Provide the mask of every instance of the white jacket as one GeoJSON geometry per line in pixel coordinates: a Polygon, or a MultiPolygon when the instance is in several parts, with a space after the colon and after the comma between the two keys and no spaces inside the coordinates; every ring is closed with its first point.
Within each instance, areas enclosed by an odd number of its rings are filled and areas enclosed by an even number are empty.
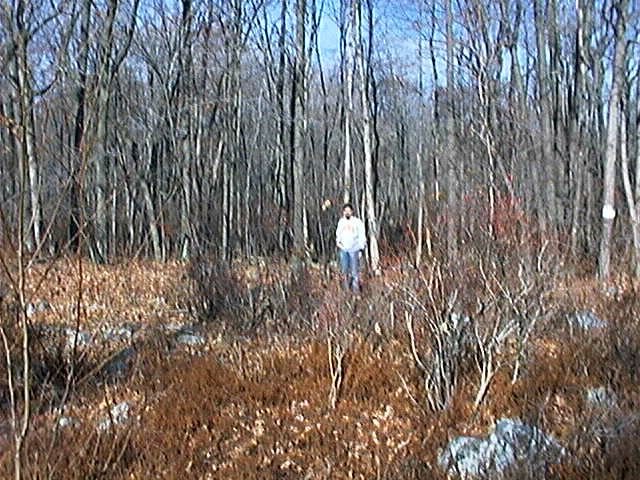
{"type": "Polygon", "coordinates": [[[350,219],[343,217],[339,220],[336,232],[336,244],[341,250],[349,252],[355,252],[362,250],[366,247],[366,236],[364,223],[358,218],[352,216],[350,219]]]}

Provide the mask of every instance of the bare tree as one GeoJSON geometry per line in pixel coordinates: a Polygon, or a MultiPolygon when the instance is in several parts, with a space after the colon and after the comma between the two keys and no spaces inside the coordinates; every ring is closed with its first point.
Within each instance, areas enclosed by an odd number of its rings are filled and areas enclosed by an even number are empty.
{"type": "Polygon", "coordinates": [[[455,87],[454,82],[454,42],[452,0],[446,0],[446,69],[446,147],[446,181],[447,189],[446,193],[447,209],[446,240],[447,258],[453,262],[457,252],[457,233],[456,196],[457,192],[456,183],[456,162],[459,161],[455,151],[454,110],[455,87]]]}
{"type": "Polygon", "coordinates": [[[109,252],[109,225],[108,206],[107,202],[109,189],[108,185],[111,165],[107,151],[107,135],[109,119],[109,105],[111,97],[111,88],[113,79],[129,50],[135,29],[137,12],[139,5],[139,0],[134,0],[130,14],[129,25],[119,49],[116,43],[116,19],[121,4],[119,0],[110,0],[101,28],[98,53],[99,57],[96,75],[97,84],[93,106],[94,129],[92,133],[90,143],[91,147],[90,164],[94,167],[95,185],[95,215],[94,230],[95,244],[92,253],[97,261],[104,262],[108,260],[109,252]]]}
{"type": "Polygon", "coordinates": [[[366,12],[363,12],[362,0],[354,0],[352,5],[354,45],[355,46],[354,57],[357,67],[360,83],[360,92],[362,123],[362,136],[364,160],[364,188],[366,215],[366,221],[368,233],[368,245],[371,267],[373,273],[379,273],[380,267],[380,255],[378,245],[379,226],[376,200],[377,180],[374,173],[374,165],[372,121],[372,107],[370,97],[371,82],[370,71],[370,56],[365,51],[365,45],[363,35],[363,18],[366,14],[369,39],[369,48],[367,52],[371,51],[371,43],[373,35],[373,7],[370,0],[366,0],[366,12]]]}
{"type": "Polygon", "coordinates": [[[4,12],[6,26],[11,38],[10,42],[12,54],[9,63],[9,74],[14,83],[13,108],[16,123],[19,127],[19,134],[16,139],[15,148],[19,158],[24,159],[18,162],[18,170],[20,179],[26,179],[29,195],[29,201],[25,207],[29,217],[27,225],[27,235],[25,239],[28,249],[32,250],[40,246],[42,239],[41,229],[42,225],[42,211],[40,195],[40,176],[35,145],[34,90],[32,83],[32,70],[29,55],[31,34],[31,30],[39,28],[34,24],[35,8],[25,1],[16,1],[13,6],[3,2],[2,8],[4,12]]]}
{"type": "Polygon", "coordinates": [[[294,255],[302,258],[305,252],[307,235],[305,225],[305,209],[304,176],[303,167],[305,156],[306,126],[307,80],[306,28],[307,24],[307,5],[306,0],[296,0],[295,59],[295,64],[293,80],[292,107],[292,113],[291,117],[293,136],[292,167],[293,189],[293,204],[292,208],[293,226],[293,245],[294,255]]]}
{"type": "Polygon", "coordinates": [[[638,87],[636,81],[636,88],[635,99],[630,86],[626,90],[625,100],[620,111],[620,154],[622,177],[626,201],[629,213],[633,241],[634,261],[634,273],[636,278],[640,278],[640,158],[638,154],[638,140],[640,136],[640,121],[629,122],[628,117],[639,119],[638,102],[638,87]],[[635,141],[631,141],[635,137],[635,141]]]}
{"type": "Polygon", "coordinates": [[[610,274],[611,242],[613,226],[615,215],[615,183],[616,161],[619,149],[620,135],[620,104],[625,73],[626,55],[626,37],[628,0],[619,0],[614,3],[612,8],[615,12],[615,52],[613,62],[613,77],[609,103],[603,186],[602,228],[598,266],[598,275],[600,279],[607,280],[610,274]]]}
{"type": "Polygon", "coordinates": [[[353,98],[353,64],[352,55],[354,51],[353,39],[354,37],[350,30],[353,28],[353,16],[350,0],[341,0],[340,5],[341,78],[342,84],[342,103],[344,131],[343,188],[342,198],[343,202],[347,203],[351,201],[352,177],[352,120],[354,107],[353,98]]]}
{"type": "MultiPolygon", "coordinates": [[[[557,163],[555,155],[551,121],[552,116],[551,105],[552,82],[550,77],[548,60],[549,56],[547,37],[548,28],[548,19],[553,13],[550,6],[554,1],[534,0],[534,14],[536,33],[536,58],[537,92],[540,109],[540,120],[541,135],[540,142],[542,165],[542,173],[545,178],[557,178],[557,163]]],[[[558,217],[555,211],[556,203],[556,185],[554,181],[543,182],[545,189],[544,223],[550,228],[552,224],[558,217]]]]}

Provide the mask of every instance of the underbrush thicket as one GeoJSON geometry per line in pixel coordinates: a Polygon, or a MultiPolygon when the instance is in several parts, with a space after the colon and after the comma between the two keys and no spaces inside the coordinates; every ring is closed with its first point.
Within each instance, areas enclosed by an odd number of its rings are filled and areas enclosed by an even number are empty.
{"type": "MultiPolygon", "coordinates": [[[[127,318],[126,305],[136,312],[137,332],[126,346],[118,344],[95,348],[52,334],[32,316],[32,373],[29,379],[20,378],[20,345],[14,341],[15,313],[9,297],[3,299],[3,328],[9,341],[9,353],[2,361],[3,372],[12,367],[15,390],[28,382],[35,402],[25,456],[26,478],[86,479],[90,478],[399,479],[447,478],[437,461],[440,451],[457,435],[485,436],[498,418],[518,418],[554,435],[566,450],[561,461],[538,469],[514,467],[503,475],[507,478],[636,478],[640,468],[639,382],[640,362],[640,301],[632,284],[623,274],[606,287],[576,274],[552,241],[510,233],[502,238],[495,232],[490,236],[477,235],[463,247],[456,262],[445,265],[433,259],[416,271],[404,257],[387,258],[383,276],[368,279],[363,296],[356,298],[340,290],[336,273],[329,266],[297,268],[263,259],[229,265],[204,257],[162,273],[163,266],[150,264],[120,267],[117,277],[134,268],[150,284],[120,301],[118,314],[127,318]],[[575,323],[575,316],[587,311],[604,321],[596,329],[575,323]],[[109,374],[112,358],[130,351],[123,373],[109,374]],[[593,404],[587,393],[595,388],[611,394],[611,404],[593,404]],[[175,341],[175,332],[197,332],[203,340],[185,345],[175,341]],[[108,418],[114,407],[125,401],[130,409],[125,422],[108,418]],[[142,316],[155,308],[153,317],[142,316]],[[145,300],[144,291],[155,292],[145,300]]],[[[11,477],[10,394],[6,375],[0,376],[0,477],[11,477]]],[[[59,318],[78,331],[89,330],[91,304],[81,292],[64,300],[80,307],[64,310],[44,293],[59,318]]],[[[106,280],[94,286],[96,298],[106,298],[130,287],[114,287],[106,280]]]]}

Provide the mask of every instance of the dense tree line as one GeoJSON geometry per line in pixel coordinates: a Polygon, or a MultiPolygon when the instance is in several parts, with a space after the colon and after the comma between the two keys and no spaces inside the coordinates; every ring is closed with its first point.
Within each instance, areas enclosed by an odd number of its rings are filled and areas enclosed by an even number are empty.
{"type": "Polygon", "coordinates": [[[262,254],[328,255],[332,251],[336,204],[351,200],[366,220],[372,266],[378,268],[378,243],[388,251],[404,242],[421,253],[439,251],[451,258],[476,229],[498,235],[505,222],[524,221],[560,241],[568,252],[600,256],[600,274],[608,275],[610,250],[632,238],[636,253],[640,248],[639,84],[637,2],[626,0],[533,0],[448,0],[387,2],[380,0],[221,0],[168,2],[157,0],[5,0],[0,3],[0,167],[3,234],[7,243],[23,237],[29,250],[84,248],[97,262],[134,254],[157,259],[186,258],[207,251],[226,257],[262,254]],[[328,53],[322,26],[335,23],[335,53],[328,53]]]}

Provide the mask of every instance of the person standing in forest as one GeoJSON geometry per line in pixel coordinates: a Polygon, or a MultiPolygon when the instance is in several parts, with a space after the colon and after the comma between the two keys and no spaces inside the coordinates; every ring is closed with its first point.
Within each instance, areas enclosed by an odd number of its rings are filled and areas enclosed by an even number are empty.
{"type": "Polygon", "coordinates": [[[342,216],[338,223],[336,231],[336,243],[339,250],[339,256],[341,269],[343,276],[343,284],[346,289],[350,289],[355,293],[359,292],[360,288],[359,266],[361,253],[366,246],[366,237],[364,223],[358,218],[353,215],[353,206],[347,202],[343,207],[342,212],[342,216]]]}

